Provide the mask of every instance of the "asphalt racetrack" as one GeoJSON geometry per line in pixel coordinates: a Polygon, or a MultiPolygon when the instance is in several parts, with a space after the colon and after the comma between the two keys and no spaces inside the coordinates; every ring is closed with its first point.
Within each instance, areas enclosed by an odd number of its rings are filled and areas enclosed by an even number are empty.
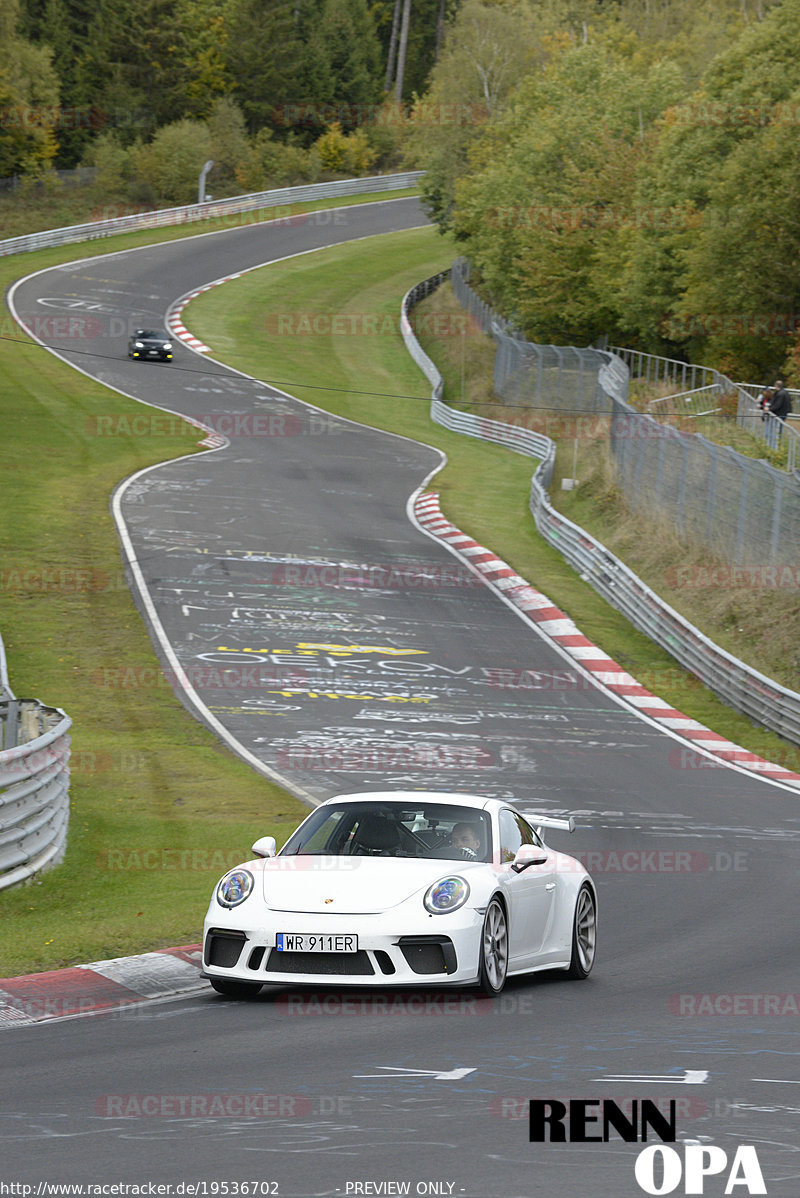
{"type": "Polygon", "coordinates": [[[226,435],[221,448],[147,470],[120,486],[114,501],[134,593],[181,700],[254,766],[313,802],[337,793],[389,787],[464,790],[514,799],[522,811],[576,812],[577,833],[549,837],[553,846],[586,858],[598,885],[601,923],[597,966],[585,983],[545,974],[514,982],[495,1001],[458,991],[266,991],[252,1004],[214,995],[2,1032],[0,1158],[6,1175],[27,1182],[137,1183],[249,1183],[283,1196],[419,1193],[495,1198],[552,1194],[580,1198],[685,1192],[686,1179],[654,1172],[650,1192],[634,1175],[641,1142],[529,1143],[529,1099],[676,1103],[675,1161],[699,1146],[724,1150],[706,1153],[702,1194],[723,1195],[737,1147],[754,1146],[767,1191],[749,1190],[742,1172],[732,1194],[800,1195],[797,882],[800,813],[796,791],[731,768],[697,768],[699,755],[598,687],[406,515],[409,498],[442,461],[438,450],[341,420],[192,352],[177,341],[172,365],[128,361],[125,342],[132,327],[161,327],[174,302],[200,286],[246,268],[333,244],[425,224],[417,200],[399,199],[209,235],[70,264],[29,277],[12,294],[16,314],[33,328],[44,312],[77,313],[96,322],[94,338],[53,343],[64,360],[144,404],[143,416],[183,413],[226,435]]]}

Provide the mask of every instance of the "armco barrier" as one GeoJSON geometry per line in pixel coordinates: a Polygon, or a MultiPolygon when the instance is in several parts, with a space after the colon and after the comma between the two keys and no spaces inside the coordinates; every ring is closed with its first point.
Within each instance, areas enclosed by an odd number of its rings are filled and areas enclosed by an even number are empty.
{"type": "Polygon", "coordinates": [[[57,864],[64,855],[69,817],[69,737],[70,719],[63,711],[43,706],[35,700],[7,700],[0,703],[0,726],[13,738],[36,733],[33,738],[10,748],[0,749],[0,890],[30,878],[47,867],[57,864]]]}
{"type": "Polygon", "coordinates": [[[65,851],[69,812],[69,729],[72,721],[61,710],[44,706],[36,700],[15,699],[8,684],[2,640],[0,640],[0,890],[22,882],[61,860],[65,851]]]}
{"type": "Polygon", "coordinates": [[[523,428],[453,410],[443,402],[441,374],[416,340],[407,314],[448,277],[448,271],[423,281],[407,293],[402,302],[401,329],[407,349],[432,385],[431,418],[449,429],[499,444],[540,461],[531,482],[530,508],[539,532],[602,596],[634,625],[667,651],[728,705],[795,744],[800,744],[800,694],[780,686],[719,647],[660,598],[640,578],[591,535],[556,511],[551,505],[547,490],[552,479],[556,445],[548,438],[523,428]]]}
{"type": "Polygon", "coordinates": [[[107,220],[34,233],[0,241],[0,256],[33,251],[38,249],[100,238],[123,232],[192,223],[254,210],[330,198],[347,197],[379,192],[399,190],[415,186],[424,172],[418,171],[381,176],[335,181],[284,188],[203,203],[127,215],[107,220]]]}

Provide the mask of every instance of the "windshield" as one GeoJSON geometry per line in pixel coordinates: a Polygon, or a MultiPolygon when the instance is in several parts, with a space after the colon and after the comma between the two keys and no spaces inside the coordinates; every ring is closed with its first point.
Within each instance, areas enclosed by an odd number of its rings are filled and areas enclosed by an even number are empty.
{"type": "Polygon", "coordinates": [[[317,810],[289,840],[281,851],[281,855],[313,854],[423,858],[491,862],[491,827],[488,815],[477,808],[421,802],[392,803],[384,801],[366,801],[327,805],[317,810]]]}

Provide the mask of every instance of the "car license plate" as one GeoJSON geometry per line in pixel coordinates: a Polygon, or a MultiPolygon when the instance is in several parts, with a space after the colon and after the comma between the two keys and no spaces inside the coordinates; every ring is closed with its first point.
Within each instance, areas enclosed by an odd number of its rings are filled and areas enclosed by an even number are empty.
{"type": "Polygon", "coordinates": [[[276,937],[276,945],[277,951],[333,953],[354,953],[358,951],[358,937],[354,934],[312,934],[278,933],[276,937]]]}

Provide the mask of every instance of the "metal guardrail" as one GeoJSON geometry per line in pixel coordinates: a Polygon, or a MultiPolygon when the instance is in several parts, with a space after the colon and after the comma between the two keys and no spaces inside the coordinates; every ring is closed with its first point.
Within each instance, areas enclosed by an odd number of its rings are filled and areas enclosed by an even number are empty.
{"type": "Polygon", "coordinates": [[[44,869],[58,864],[65,852],[69,813],[69,761],[71,720],[62,710],[41,705],[37,700],[16,699],[8,683],[3,644],[0,637],[0,890],[28,880],[44,869]]]}
{"type": "Polygon", "coordinates": [[[191,223],[252,211],[264,207],[274,207],[294,203],[404,189],[415,186],[425,172],[415,171],[283,188],[202,203],[132,214],[97,222],[93,222],[30,234],[0,241],[0,256],[33,251],[38,249],[105,237],[122,232],[191,223]]]}
{"type": "Polygon", "coordinates": [[[442,401],[442,379],[435,365],[422,349],[413,333],[407,314],[409,308],[437,289],[451,272],[445,271],[421,282],[405,297],[401,312],[401,327],[407,350],[426,375],[433,388],[431,407],[431,416],[438,423],[452,431],[516,449],[522,444],[531,456],[547,459],[550,454],[554,461],[555,447],[550,439],[533,431],[490,418],[478,417],[451,408],[442,401]],[[412,299],[407,305],[410,295],[412,299]]]}
{"type": "MultiPolygon", "coordinates": [[[[442,376],[417,341],[407,315],[411,308],[440,285],[450,272],[444,272],[418,284],[404,296],[401,312],[401,330],[408,351],[432,384],[431,418],[449,429],[494,442],[541,461],[532,478],[529,506],[538,530],[603,598],[626,616],[630,623],[668,651],[674,658],[730,706],[795,744],[800,744],[800,694],[776,683],[719,647],[651,590],[643,581],[601,543],[552,507],[547,490],[552,480],[555,446],[552,440],[519,427],[485,420],[470,413],[456,411],[444,403],[442,376]]],[[[617,368],[612,360],[607,367],[612,375],[617,368]]]]}
{"type": "MultiPolygon", "coordinates": [[[[772,414],[763,414],[756,401],[763,388],[748,384],[737,383],[713,368],[686,363],[621,347],[612,347],[612,352],[623,360],[628,367],[632,378],[640,379],[651,386],[659,383],[680,384],[683,391],[695,392],[705,388],[713,388],[718,396],[735,394],[737,399],[736,425],[756,438],[763,439],[769,448],[776,449],[785,436],[785,462],[779,467],[792,474],[800,465],[800,432],[772,414]]],[[[663,413],[651,405],[651,414],[658,417],[663,413]]],[[[667,400],[676,400],[679,396],[668,396],[667,400]]],[[[672,411],[666,407],[666,414],[673,415],[672,411]]]]}

